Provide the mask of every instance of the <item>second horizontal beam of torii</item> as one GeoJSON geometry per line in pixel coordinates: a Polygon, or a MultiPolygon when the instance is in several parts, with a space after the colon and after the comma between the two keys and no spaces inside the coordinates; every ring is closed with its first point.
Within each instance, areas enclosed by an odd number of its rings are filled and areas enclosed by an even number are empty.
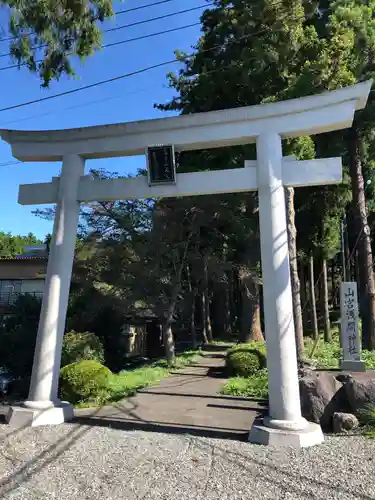
{"type": "MultiPolygon", "coordinates": [[[[149,186],[146,175],[133,178],[96,180],[89,176],[83,176],[79,184],[77,201],[83,202],[124,200],[131,199],[147,199],[167,197],[178,197],[253,191],[257,190],[257,178],[256,161],[245,161],[245,168],[238,168],[223,170],[186,173],[177,174],[176,184],[168,185],[149,186]]],[[[317,186],[340,183],[342,179],[342,165],[341,158],[332,158],[298,161],[291,157],[283,157],[282,176],[283,185],[287,187],[317,186]]],[[[23,205],[53,204],[57,202],[59,177],[48,183],[26,184],[20,186],[18,202],[23,205]]]]}

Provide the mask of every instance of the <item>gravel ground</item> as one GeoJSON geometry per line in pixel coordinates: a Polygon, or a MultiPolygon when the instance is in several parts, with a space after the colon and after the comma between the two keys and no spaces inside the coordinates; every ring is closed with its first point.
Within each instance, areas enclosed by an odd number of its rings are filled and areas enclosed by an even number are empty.
{"type": "Polygon", "coordinates": [[[16,432],[4,425],[0,425],[0,497],[5,500],[15,499],[102,500],[173,500],[203,499],[207,500],[268,499],[325,499],[375,499],[375,441],[364,437],[329,437],[323,445],[305,450],[298,455],[291,450],[279,451],[242,442],[138,431],[130,432],[101,427],[92,427],[65,424],[57,427],[31,428],[16,432]]]}

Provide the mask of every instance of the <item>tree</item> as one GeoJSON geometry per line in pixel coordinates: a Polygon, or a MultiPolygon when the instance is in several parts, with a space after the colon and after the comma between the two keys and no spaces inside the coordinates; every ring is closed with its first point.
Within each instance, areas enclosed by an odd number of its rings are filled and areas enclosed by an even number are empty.
{"type": "MultiPolygon", "coordinates": [[[[193,58],[186,58],[185,54],[177,52],[177,56],[185,66],[178,76],[169,74],[170,84],[180,94],[167,105],[159,105],[158,109],[177,110],[182,113],[201,112],[257,104],[271,100],[279,90],[288,84],[290,67],[299,51],[303,11],[302,2],[298,0],[276,3],[267,1],[250,2],[222,0],[216,0],[214,8],[206,11],[201,18],[203,35],[196,46],[197,52],[193,58]],[[279,15],[280,9],[287,10],[290,15],[285,17],[279,15]]],[[[230,206],[238,215],[237,231],[228,240],[236,270],[241,296],[241,335],[243,339],[261,338],[259,287],[261,283],[259,259],[259,233],[257,215],[257,196],[253,194],[242,196],[237,195],[230,206]]],[[[222,148],[188,155],[184,163],[195,170],[226,168],[243,166],[245,160],[254,157],[254,146],[246,146],[234,148],[222,148]]]]}
{"type": "Polygon", "coordinates": [[[26,236],[17,235],[13,235],[10,233],[0,232],[0,257],[14,257],[24,252],[24,247],[30,245],[43,244],[33,233],[30,233],[26,236]]]}
{"type": "Polygon", "coordinates": [[[99,49],[101,36],[98,24],[113,15],[112,0],[56,0],[50,3],[43,0],[0,0],[0,4],[8,10],[10,18],[9,31],[13,37],[10,46],[11,57],[20,65],[26,65],[30,71],[39,74],[43,87],[48,87],[52,79],[58,79],[65,74],[70,76],[75,75],[71,60],[76,55],[81,59],[93,54],[95,50],[99,49]]]}
{"type": "Polygon", "coordinates": [[[297,359],[299,366],[303,361],[304,342],[303,333],[303,323],[300,290],[300,281],[298,273],[297,251],[295,218],[294,199],[294,188],[292,187],[285,188],[286,205],[289,254],[291,273],[291,282],[293,305],[294,321],[296,344],[297,359]]]}
{"type": "MultiPolygon", "coordinates": [[[[371,0],[367,2],[359,0],[337,0],[329,3],[324,0],[315,3],[322,15],[311,20],[308,27],[311,43],[304,46],[300,52],[301,59],[300,70],[284,95],[303,95],[322,90],[330,90],[368,79],[374,76],[375,40],[375,2],[371,0]]],[[[363,342],[366,348],[375,349],[375,290],[373,272],[371,241],[371,231],[368,225],[366,201],[363,179],[363,151],[372,139],[370,133],[374,128],[374,99],[371,95],[366,110],[357,114],[351,129],[345,133],[331,134],[329,139],[331,143],[335,143],[342,156],[347,159],[351,179],[353,199],[353,217],[358,248],[358,257],[360,281],[360,300],[363,325],[363,342]]]]}

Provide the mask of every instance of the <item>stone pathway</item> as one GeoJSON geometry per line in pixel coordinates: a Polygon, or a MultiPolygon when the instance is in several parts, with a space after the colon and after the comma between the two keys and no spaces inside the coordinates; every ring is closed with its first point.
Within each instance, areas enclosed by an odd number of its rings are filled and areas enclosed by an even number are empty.
{"type": "Polygon", "coordinates": [[[76,422],[87,425],[106,426],[113,428],[128,430],[144,430],[152,432],[161,432],[221,438],[246,439],[254,418],[266,409],[263,404],[244,398],[219,395],[220,386],[227,380],[223,377],[224,353],[218,352],[206,352],[197,364],[176,372],[172,376],[161,381],[159,385],[141,390],[134,396],[111,406],[93,410],[76,410],[76,422]]]}

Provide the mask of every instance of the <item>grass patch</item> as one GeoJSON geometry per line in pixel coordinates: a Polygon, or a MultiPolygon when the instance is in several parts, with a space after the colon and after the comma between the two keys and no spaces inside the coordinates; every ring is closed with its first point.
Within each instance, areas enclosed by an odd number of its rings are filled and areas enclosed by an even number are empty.
{"type": "Polygon", "coordinates": [[[200,357],[200,350],[188,350],[175,357],[176,361],[173,366],[169,366],[165,359],[138,368],[122,371],[117,374],[112,373],[106,388],[99,391],[95,397],[80,402],[74,405],[77,408],[85,408],[101,406],[115,402],[132,395],[138,390],[149,386],[156,383],[169,376],[172,370],[179,369],[194,364],[200,357]]]}
{"type": "Polygon", "coordinates": [[[232,340],[228,340],[222,339],[224,340],[217,339],[219,340],[213,340],[206,345],[211,346],[209,345],[221,347],[234,346],[236,343],[236,341],[232,340]]]}
{"type": "Polygon", "coordinates": [[[248,377],[235,377],[229,378],[227,382],[221,387],[220,393],[226,395],[249,397],[254,397],[264,399],[268,398],[268,373],[267,369],[263,369],[256,374],[248,377]]]}
{"type": "MultiPolygon", "coordinates": [[[[332,343],[325,343],[322,335],[321,336],[314,352],[312,359],[315,363],[318,368],[339,368],[339,365],[342,354],[339,337],[339,333],[337,329],[333,329],[332,332],[332,343]]],[[[312,349],[314,344],[314,340],[308,337],[305,341],[305,356],[308,360],[312,349]]]]}

